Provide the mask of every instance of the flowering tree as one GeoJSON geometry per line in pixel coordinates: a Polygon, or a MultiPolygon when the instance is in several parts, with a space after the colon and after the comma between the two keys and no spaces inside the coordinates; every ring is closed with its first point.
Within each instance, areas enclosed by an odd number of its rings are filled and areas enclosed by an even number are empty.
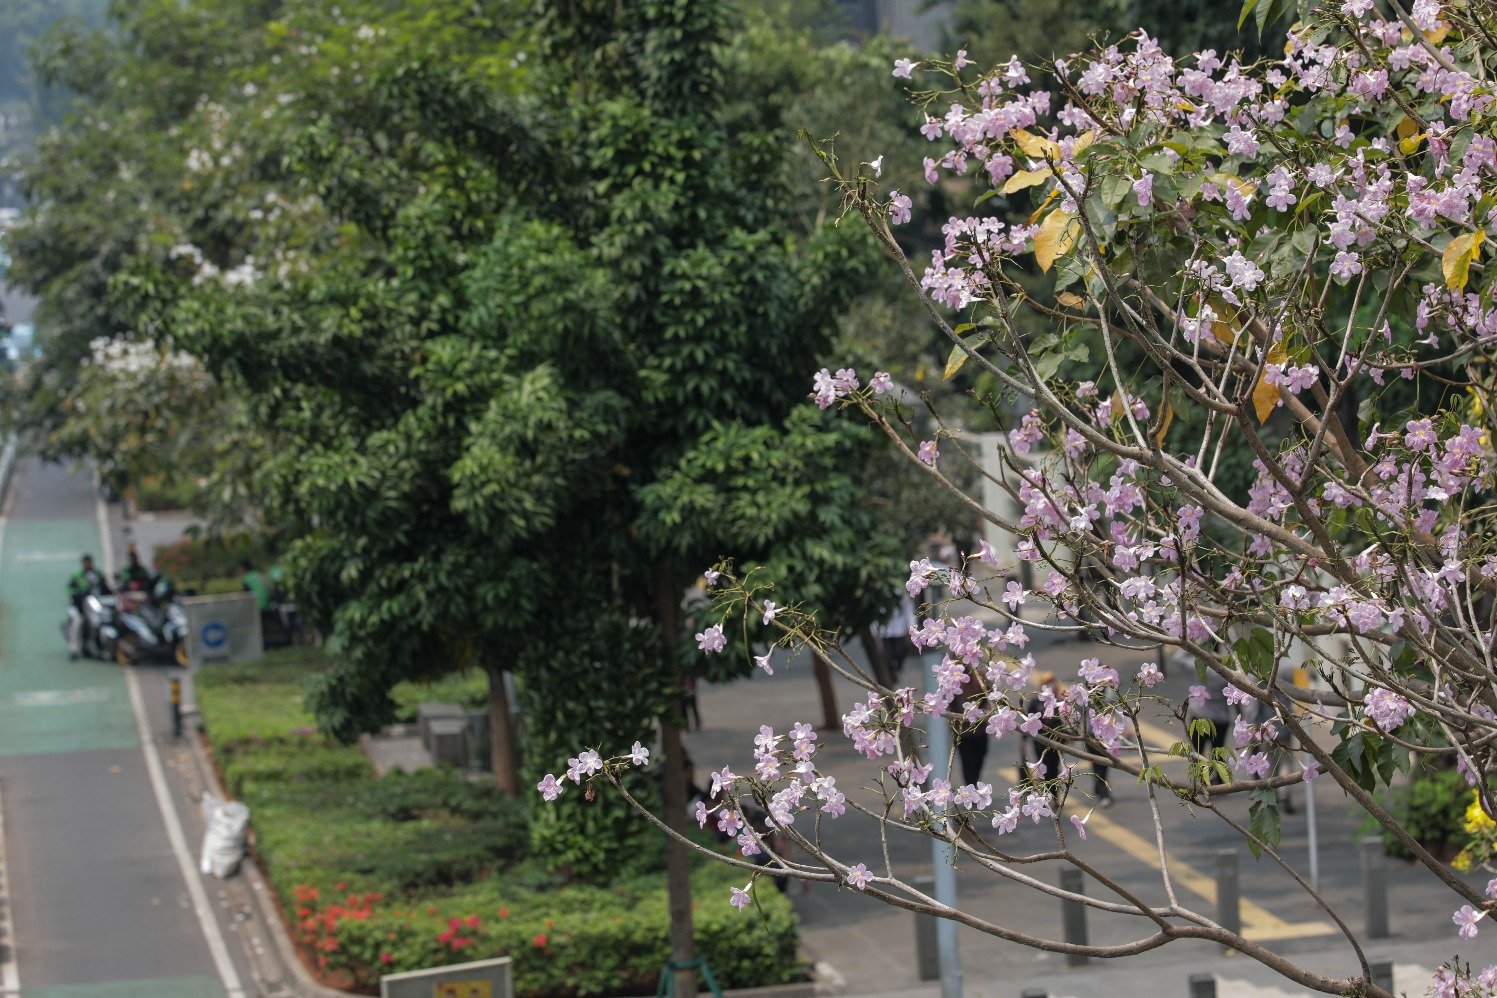
{"type": "MultiPolygon", "coordinates": [[[[1460,937],[1473,938],[1497,894],[1455,874],[1402,828],[1373,792],[1416,764],[1448,763],[1467,776],[1479,815],[1497,814],[1490,776],[1497,768],[1497,546],[1491,524],[1493,367],[1497,319],[1485,250],[1497,193],[1497,144],[1492,137],[1497,9],[1488,3],[1306,2],[1278,60],[1247,65],[1209,51],[1176,62],[1141,32],[1121,46],[1055,63],[1038,86],[1018,60],[980,74],[966,60],[895,63],[894,75],[911,79],[931,150],[923,178],[930,185],[976,184],[978,208],[945,224],[945,243],[922,265],[910,262],[895,234],[917,195],[877,187],[873,168],[845,169],[828,145],[819,148],[849,210],[862,215],[954,345],[948,371],[979,364],[1017,413],[1000,482],[1014,509],[970,508],[1012,535],[1029,584],[986,582],[1016,572],[985,544],[952,567],[912,561],[908,590],[929,599],[937,582],[965,603],[929,604],[911,639],[939,657],[933,691],[883,688],[839,648],[839,669],[868,693],[843,719],[843,732],[872,764],[884,800],[844,791],[819,769],[810,727],[759,733],[751,772],[713,775],[713,802],[697,815],[738,836],[745,871],[767,846],[744,813],[760,808],[809,860],[771,859],[777,873],[848,886],[900,907],[935,913],[1004,939],[1055,951],[1117,957],[1191,937],[1232,946],[1313,991],[1381,995],[1353,930],[1279,854],[1277,789],[1303,779],[1333,780],[1448,888],[1460,937]],[[1219,817],[1317,900],[1357,952],[1362,974],[1345,980],[1310,971],[1183,904],[1163,870],[1164,903],[1143,899],[1079,855],[1086,797],[1070,766],[1098,760],[1134,776],[1146,789],[1162,856],[1162,809],[1178,804],[1219,817]],[[974,867],[1138,922],[1134,942],[1112,946],[1072,945],[944,906],[897,876],[886,855],[832,855],[820,832],[831,819],[875,822],[880,833],[936,836],[974,867]],[[1194,658],[1201,677],[1185,702],[1160,704],[1157,663],[1128,675],[1088,658],[1068,691],[1026,696],[1035,661],[1023,650],[1035,628],[1081,622],[1118,649],[1172,645],[1194,658]],[[937,780],[916,722],[920,716],[1002,739],[1026,735],[1065,754],[1057,773],[1035,768],[1014,788],[937,780]],[[1165,709],[1185,720],[1217,687],[1230,703],[1269,705],[1252,723],[1244,710],[1223,747],[1153,744],[1135,733],[1141,712],[1165,709]],[[1071,895],[1022,872],[1040,858],[1076,865],[1098,882],[1098,897],[1071,895]],[[1004,836],[1029,821],[1050,825],[1055,841],[1042,855],[1015,850],[1004,836]],[[1243,490],[1219,480],[1224,453],[1249,450],[1257,477],[1243,490]],[[1312,759],[1303,772],[1273,773],[1284,738],[1312,759]],[[1026,310],[1050,317],[1048,333],[1023,333],[1015,319],[1026,310]],[[1293,687],[1282,668],[1295,661],[1316,677],[1312,689],[1293,687]],[[1236,821],[1222,805],[1250,797],[1250,822],[1236,821]],[[1166,775],[1161,759],[1186,756],[1187,776],[1166,775]],[[1027,198],[1033,214],[999,214],[1027,198]]],[[[816,401],[861,413],[947,488],[966,451],[948,431],[915,441],[882,371],[865,383],[850,369],[815,377],[816,401]]],[[[832,639],[807,606],[773,607],[770,592],[718,565],[722,623],[698,636],[710,651],[737,618],[772,626],[782,647],[825,646],[832,639]]],[[[586,750],[571,762],[570,781],[617,784],[630,759],[586,750]]],[[[1438,972],[1437,994],[1489,994],[1497,987],[1497,965],[1476,973],[1452,965],[1438,972]]],[[[545,796],[567,792],[567,780],[547,777],[545,796]]],[[[730,902],[750,905],[752,880],[730,902]]]]}

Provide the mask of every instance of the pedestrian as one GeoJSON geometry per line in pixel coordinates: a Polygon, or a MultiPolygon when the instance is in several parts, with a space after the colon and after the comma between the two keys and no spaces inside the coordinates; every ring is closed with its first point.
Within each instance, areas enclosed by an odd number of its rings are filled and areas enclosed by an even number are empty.
{"type": "MultiPolygon", "coordinates": [[[[1282,691],[1284,685],[1293,685],[1295,668],[1291,662],[1279,666],[1271,704],[1254,697],[1238,711],[1246,723],[1260,725],[1272,722],[1275,736],[1265,748],[1270,760],[1269,779],[1278,777],[1293,761],[1293,738],[1282,716],[1293,711],[1293,700],[1282,691]]],[[[1291,788],[1286,786],[1276,789],[1276,799],[1286,814],[1296,813],[1291,788]]]]}
{"type": "Polygon", "coordinates": [[[897,680],[903,663],[911,647],[909,633],[915,622],[915,609],[913,600],[901,586],[897,604],[891,612],[889,618],[876,626],[876,632],[884,652],[884,656],[890,670],[892,680],[897,680]]]}
{"type": "Polygon", "coordinates": [[[1186,726],[1188,735],[1196,752],[1211,763],[1208,784],[1215,785],[1227,782],[1216,764],[1220,760],[1216,750],[1223,748],[1233,720],[1233,711],[1225,696],[1227,681],[1214,671],[1207,671],[1204,700],[1198,703],[1196,699],[1191,699],[1186,715],[1186,726]],[[1210,728],[1197,730],[1196,721],[1210,722],[1210,728]]]}
{"type": "MultiPolygon", "coordinates": [[[[990,738],[984,724],[978,723],[970,726],[969,730],[955,738],[955,746],[962,773],[962,785],[974,785],[979,781],[983,764],[989,749],[990,738]]],[[[952,704],[952,711],[959,714],[963,712],[967,698],[965,694],[952,704]]]]}
{"type": "Polygon", "coordinates": [[[264,573],[255,568],[252,562],[247,559],[242,559],[240,563],[243,591],[254,594],[259,611],[263,614],[271,609],[271,600],[272,592],[270,583],[264,573]]]}
{"type": "Polygon", "coordinates": [[[95,569],[92,556],[86,553],[81,556],[81,569],[68,579],[66,588],[74,611],[69,618],[68,634],[69,658],[75,660],[81,655],[85,638],[91,636],[86,609],[86,600],[90,595],[98,596],[107,595],[112,592],[103,575],[95,569]]]}
{"type": "MultiPolygon", "coordinates": [[[[1090,763],[1094,799],[1098,807],[1105,809],[1112,807],[1114,802],[1108,778],[1110,767],[1108,763],[1094,760],[1090,763]]],[[[1079,724],[1084,737],[1091,733],[1091,719],[1094,709],[1090,702],[1084,702],[1079,724]]],[[[1097,694],[1105,697],[1106,701],[1098,705],[1104,709],[1116,705],[1116,694],[1108,687],[1102,687],[1103,693],[1097,694]]],[[[1093,755],[1105,755],[1106,749],[1100,746],[1087,746],[1093,755]]]]}
{"type": "MultiPolygon", "coordinates": [[[[1064,687],[1053,672],[1045,671],[1034,677],[1039,689],[1030,698],[1025,707],[1027,713],[1041,715],[1041,736],[1058,742],[1064,722],[1059,713],[1058,705],[1064,698],[1064,687]]],[[[1058,746],[1030,738],[1034,745],[1036,767],[1029,768],[1030,782],[1050,781],[1050,794],[1058,803],[1061,793],[1059,779],[1062,767],[1062,755],[1058,746]]]]}

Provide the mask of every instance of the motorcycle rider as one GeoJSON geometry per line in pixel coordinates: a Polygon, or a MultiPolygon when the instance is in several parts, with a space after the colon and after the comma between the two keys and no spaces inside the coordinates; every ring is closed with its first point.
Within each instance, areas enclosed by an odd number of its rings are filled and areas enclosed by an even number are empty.
{"type": "Polygon", "coordinates": [[[265,573],[255,568],[248,558],[240,561],[240,566],[243,573],[243,591],[249,592],[255,595],[258,607],[262,614],[271,609],[272,599],[272,591],[271,584],[265,573]]]}
{"type": "Polygon", "coordinates": [[[138,552],[133,545],[129,548],[127,565],[121,570],[119,582],[121,589],[129,591],[137,591],[148,592],[152,589],[153,574],[141,563],[138,552]]]}
{"type": "Polygon", "coordinates": [[[88,624],[85,609],[85,601],[89,595],[107,595],[113,593],[102,573],[96,570],[91,555],[86,553],[82,555],[80,570],[68,579],[67,590],[75,612],[69,619],[68,638],[70,659],[75,660],[80,656],[88,624]]]}

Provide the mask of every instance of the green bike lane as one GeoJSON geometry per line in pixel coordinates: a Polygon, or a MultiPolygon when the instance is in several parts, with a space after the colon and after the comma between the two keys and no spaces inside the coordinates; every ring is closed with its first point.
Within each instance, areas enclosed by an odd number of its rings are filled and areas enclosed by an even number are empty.
{"type": "Polygon", "coordinates": [[[66,611],[65,582],[85,550],[100,556],[103,543],[91,483],[86,476],[24,458],[17,469],[6,513],[0,520],[0,805],[3,809],[4,886],[0,960],[12,958],[9,977],[24,998],[210,997],[226,995],[157,800],[124,669],[112,663],[69,659],[60,626],[66,611]]]}

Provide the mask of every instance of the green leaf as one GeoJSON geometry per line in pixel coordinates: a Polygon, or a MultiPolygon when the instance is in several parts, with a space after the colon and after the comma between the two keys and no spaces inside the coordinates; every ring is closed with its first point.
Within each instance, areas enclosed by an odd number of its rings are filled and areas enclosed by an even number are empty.
{"type": "Polygon", "coordinates": [[[1260,857],[1263,845],[1276,849],[1281,839],[1281,819],[1276,798],[1276,791],[1271,789],[1253,791],[1248,829],[1254,838],[1249,838],[1248,845],[1255,858],[1260,857]]]}
{"type": "Polygon", "coordinates": [[[1237,24],[1237,28],[1240,32],[1254,10],[1259,4],[1259,0],[1245,0],[1240,12],[1239,18],[1237,24]]]}

